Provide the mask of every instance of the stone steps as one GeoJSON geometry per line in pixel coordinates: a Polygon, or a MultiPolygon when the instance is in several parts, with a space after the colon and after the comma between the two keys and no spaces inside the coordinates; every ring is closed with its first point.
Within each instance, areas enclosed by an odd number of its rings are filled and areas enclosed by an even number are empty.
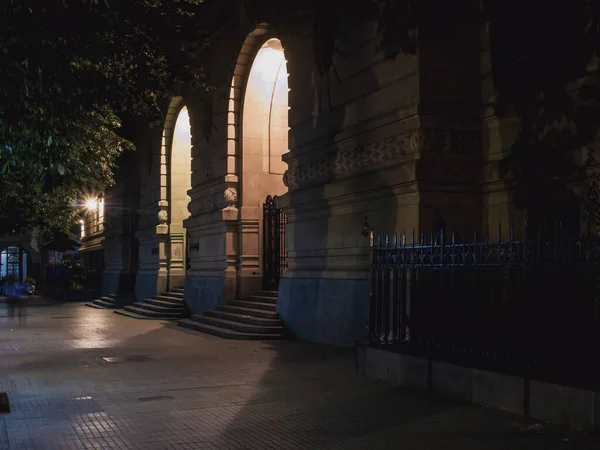
{"type": "Polygon", "coordinates": [[[163,302],[167,302],[177,304],[179,304],[183,302],[183,297],[179,298],[180,297],[173,297],[169,295],[164,294],[162,295],[156,295],[151,297],[151,299],[146,299],[149,300],[157,300],[163,302]]]}
{"type": "Polygon", "coordinates": [[[141,302],[126,306],[121,310],[115,310],[114,312],[121,315],[138,319],[171,320],[180,319],[184,316],[185,312],[182,289],[174,289],[174,290],[154,296],[141,302]]]}
{"type": "Polygon", "coordinates": [[[255,317],[259,318],[274,319],[278,319],[278,314],[274,311],[260,310],[252,308],[246,308],[237,306],[227,305],[222,305],[217,307],[217,311],[221,311],[235,314],[255,317]]]}
{"type": "Polygon", "coordinates": [[[266,318],[254,315],[250,315],[244,311],[238,313],[226,312],[218,309],[214,311],[208,311],[204,313],[207,316],[228,321],[235,321],[252,325],[261,326],[276,326],[282,322],[276,318],[266,318]]]}
{"type": "Polygon", "coordinates": [[[190,319],[183,319],[178,322],[179,326],[201,332],[211,335],[227,339],[240,340],[280,340],[285,338],[283,334],[259,334],[238,332],[236,331],[216,326],[205,324],[201,324],[190,319]]]}
{"type": "Polygon", "coordinates": [[[267,340],[284,339],[289,336],[282,320],[280,320],[276,310],[277,292],[271,291],[263,291],[257,294],[249,296],[242,300],[233,301],[229,304],[220,306],[214,311],[208,311],[201,315],[193,315],[188,319],[179,320],[178,324],[183,327],[204,333],[228,339],[247,340],[267,340]]]}
{"type": "Polygon", "coordinates": [[[230,304],[234,306],[237,306],[245,308],[257,309],[262,310],[276,312],[276,304],[270,303],[266,303],[250,300],[244,300],[239,300],[231,301],[230,304]]]}
{"type": "MultiPolygon", "coordinates": [[[[144,300],[146,301],[143,302],[146,303],[150,305],[154,305],[163,307],[184,306],[184,304],[183,300],[168,300],[158,299],[153,297],[153,298],[144,300]]],[[[157,297],[159,296],[154,296],[157,297]]]]}
{"type": "Polygon", "coordinates": [[[226,320],[205,315],[192,315],[189,320],[190,320],[203,324],[220,327],[239,332],[259,334],[282,334],[283,327],[281,321],[276,322],[270,326],[258,325],[249,324],[235,320],[226,320]]]}
{"type": "Polygon", "coordinates": [[[122,308],[131,302],[129,300],[122,297],[117,294],[110,294],[94,300],[90,303],[86,303],[86,306],[98,309],[117,309],[122,308]]]}

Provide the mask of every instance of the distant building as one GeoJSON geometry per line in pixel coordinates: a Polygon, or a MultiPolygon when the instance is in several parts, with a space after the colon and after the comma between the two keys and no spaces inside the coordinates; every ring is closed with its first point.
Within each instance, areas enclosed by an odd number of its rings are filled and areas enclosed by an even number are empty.
{"type": "Polygon", "coordinates": [[[22,283],[27,277],[31,277],[39,282],[42,269],[42,252],[37,231],[25,236],[0,236],[0,282],[10,277],[22,283]]]}

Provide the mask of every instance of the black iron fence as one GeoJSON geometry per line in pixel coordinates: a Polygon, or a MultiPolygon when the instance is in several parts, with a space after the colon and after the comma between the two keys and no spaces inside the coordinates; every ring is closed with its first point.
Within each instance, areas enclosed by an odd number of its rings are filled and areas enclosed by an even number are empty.
{"type": "Polygon", "coordinates": [[[518,241],[511,230],[509,239],[502,239],[500,230],[497,239],[490,239],[489,231],[480,239],[476,234],[469,240],[455,234],[445,236],[443,231],[432,236],[380,235],[375,238],[372,253],[372,277],[369,333],[370,345],[404,353],[457,364],[581,387],[600,388],[600,356],[595,353],[596,345],[600,344],[600,240],[596,238],[569,238],[557,233],[552,237],[527,237],[518,241]]]}
{"type": "Polygon", "coordinates": [[[277,196],[268,196],[263,206],[263,289],[277,290],[284,270],[287,268],[287,255],[285,245],[285,232],[287,221],[287,217],[283,211],[277,207],[277,196]]]}

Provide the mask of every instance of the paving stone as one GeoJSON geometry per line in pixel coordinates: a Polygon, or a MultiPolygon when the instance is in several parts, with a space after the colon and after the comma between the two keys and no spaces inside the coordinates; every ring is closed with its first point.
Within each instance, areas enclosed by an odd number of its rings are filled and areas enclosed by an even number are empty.
{"type": "Polygon", "coordinates": [[[356,374],[353,351],[296,342],[234,342],[186,332],[175,324],[161,321],[139,321],[82,305],[58,304],[47,306],[41,304],[30,308],[26,327],[21,327],[0,316],[0,391],[9,395],[11,414],[0,415],[0,450],[77,449],[162,450],[319,449],[510,450],[599,449],[600,441],[596,435],[579,433],[512,415],[371,381],[356,374]]]}

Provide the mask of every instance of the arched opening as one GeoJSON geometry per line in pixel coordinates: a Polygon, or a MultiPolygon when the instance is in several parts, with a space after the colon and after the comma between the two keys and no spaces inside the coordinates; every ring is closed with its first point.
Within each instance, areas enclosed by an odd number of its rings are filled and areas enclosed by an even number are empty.
{"type": "Polygon", "coordinates": [[[21,248],[14,246],[10,246],[0,252],[0,280],[4,280],[10,277],[16,281],[23,282],[27,277],[27,253],[21,248]]]}
{"type": "Polygon", "coordinates": [[[192,170],[191,165],[192,153],[191,155],[192,140],[189,114],[187,109],[184,105],[179,112],[173,128],[173,132],[167,167],[168,171],[168,203],[169,231],[170,241],[168,259],[169,257],[169,288],[183,288],[186,268],[187,246],[185,231],[183,223],[190,215],[188,209],[190,199],[188,192],[191,188],[191,176],[192,170]]]}
{"type": "MultiPolygon", "coordinates": [[[[288,109],[288,76],[284,51],[281,41],[276,38],[258,41],[255,56],[250,67],[246,71],[247,76],[242,100],[240,170],[241,206],[240,214],[242,274],[241,294],[264,288],[265,262],[269,259],[265,254],[265,249],[270,245],[266,242],[268,234],[264,229],[263,209],[268,196],[279,196],[288,191],[282,180],[286,165],[282,160],[282,155],[288,152],[288,109]]],[[[283,239],[272,239],[268,242],[283,242],[283,239]]]]}
{"type": "Polygon", "coordinates": [[[282,155],[288,151],[288,77],[284,52],[280,40],[272,38],[262,45],[258,51],[252,64],[248,77],[243,102],[242,137],[243,205],[262,203],[267,195],[280,195],[286,192],[282,177],[285,171],[285,164],[282,160],[282,155]]]}

